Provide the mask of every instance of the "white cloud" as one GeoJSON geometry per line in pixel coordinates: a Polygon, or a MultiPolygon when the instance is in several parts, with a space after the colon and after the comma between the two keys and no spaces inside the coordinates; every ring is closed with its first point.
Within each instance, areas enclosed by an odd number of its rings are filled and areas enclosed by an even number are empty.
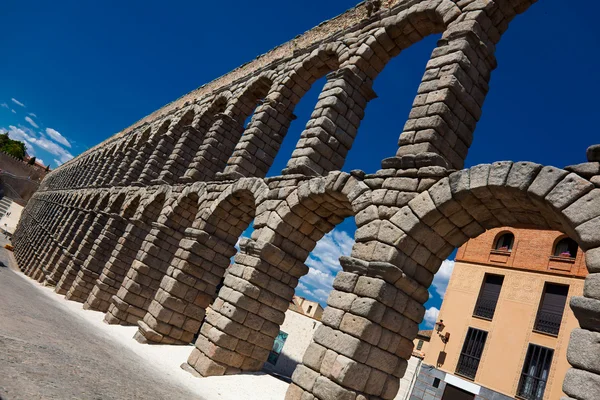
{"type": "Polygon", "coordinates": [[[339,262],[339,258],[344,255],[350,255],[354,240],[348,233],[340,229],[334,229],[320,240],[307,259],[306,264],[309,268],[308,274],[301,278],[298,288],[301,294],[309,298],[320,302],[324,304],[332,288],[332,284],[335,276],[341,269],[339,262]]]}
{"type": "Polygon", "coordinates": [[[54,162],[57,167],[61,166],[63,163],[56,159],[53,159],[54,162]]]}
{"type": "Polygon", "coordinates": [[[12,113],[16,114],[16,111],[13,109],[11,109],[12,113]]]}
{"type": "Polygon", "coordinates": [[[435,275],[433,280],[432,285],[438,295],[443,299],[454,267],[455,262],[451,260],[444,260],[439,270],[435,275]]]}
{"type": "Polygon", "coordinates": [[[35,118],[37,118],[37,115],[33,113],[30,112],[29,115],[35,118]]]}
{"type": "Polygon", "coordinates": [[[54,129],[50,128],[46,128],[46,134],[52,139],[56,142],[68,147],[71,148],[71,145],[69,141],[57,131],[54,129]]]}
{"type": "Polygon", "coordinates": [[[431,307],[426,310],[424,317],[424,325],[429,328],[432,328],[437,320],[439,313],[440,310],[435,307],[431,307]]]}
{"type": "Polygon", "coordinates": [[[73,158],[73,155],[59,145],[44,137],[45,136],[36,137],[35,133],[29,128],[22,126],[17,127],[10,125],[8,131],[9,137],[14,140],[19,140],[25,143],[30,154],[34,154],[36,150],[42,149],[53,155],[57,156],[57,160],[61,163],[68,161],[73,158]]]}
{"type": "Polygon", "coordinates": [[[1,104],[0,105],[3,109],[4,108],[9,109],[9,107],[7,103],[3,103],[1,104]]]}
{"type": "Polygon", "coordinates": [[[12,102],[13,102],[18,105],[22,107],[25,107],[25,105],[16,99],[15,98],[11,98],[12,102]]]}
{"type": "Polygon", "coordinates": [[[43,165],[46,165],[43,159],[39,158],[36,157],[36,162],[43,165]]]}
{"type": "Polygon", "coordinates": [[[28,123],[30,123],[33,127],[38,128],[40,127],[34,122],[36,121],[32,121],[34,120],[28,116],[26,116],[25,119],[28,123]]]}

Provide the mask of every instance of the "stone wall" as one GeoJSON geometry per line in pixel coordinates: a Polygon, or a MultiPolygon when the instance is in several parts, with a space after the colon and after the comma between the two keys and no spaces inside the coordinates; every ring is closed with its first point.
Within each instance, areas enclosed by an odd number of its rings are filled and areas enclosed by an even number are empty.
{"type": "Polygon", "coordinates": [[[320,325],[292,378],[286,399],[393,399],[407,367],[431,282],[442,261],[458,246],[490,229],[502,226],[557,229],[574,238],[585,252],[589,275],[583,297],[574,298],[571,305],[583,329],[575,331],[569,354],[573,366],[564,383],[565,393],[579,400],[598,398],[599,376],[597,339],[600,314],[600,188],[600,150],[590,148],[587,163],[562,169],[523,162],[499,162],[462,170],[495,64],[494,49],[509,22],[532,4],[527,0],[432,0],[391,2],[369,1],[298,38],[296,49],[293,41],[169,105],[47,175],[23,214],[14,238],[16,258],[23,272],[88,308],[106,312],[106,323],[140,326],[135,338],[141,342],[185,345],[196,341],[185,368],[197,375],[208,376],[260,370],[267,358],[300,278],[309,271],[304,262],[319,240],[347,217],[354,217],[358,228],[352,253],[340,259],[344,271],[338,274],[320,325]],[[394,157],[383,160],[381,171],[339,173],[373,93],[372,83],[389,60],[406,48],[435,32],[443,35],[432,54],[394,157]],[[265,178],[294,116],[294,107],[316,80],[327,75],[327,83],[285,170],[278,177],[265,178]],[[235,242],[252,222],[253,238],[235,242]]]}

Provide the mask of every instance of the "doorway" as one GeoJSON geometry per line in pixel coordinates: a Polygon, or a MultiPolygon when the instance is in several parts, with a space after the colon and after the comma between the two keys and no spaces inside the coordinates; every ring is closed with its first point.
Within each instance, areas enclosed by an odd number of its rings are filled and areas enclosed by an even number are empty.
{"type": "Polygon", "coordinates": [[[454,386],[447,384],[445,388],[444,393],[441,400],[474,400],[475,396],[474,394],[468,392],[454,386]]]}

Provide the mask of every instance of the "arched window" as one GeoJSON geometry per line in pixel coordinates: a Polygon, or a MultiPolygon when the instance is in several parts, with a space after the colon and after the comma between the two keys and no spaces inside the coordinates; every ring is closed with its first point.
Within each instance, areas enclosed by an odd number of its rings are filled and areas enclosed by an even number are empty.
{"type": "Polygon", "coordinates": [[[514,235],[511,233],[504,233],[497,239],[495,244],[494,249],[498,251],[503,251],[508,252],[512,251],[512,249],[514,241],[514,235]]]}
{"type": "Polygon", "coordinates": [[[553,255],[559,257],[564,257],[575,258],[577,254],[578,248],[577,243],[573,240],[569,238],[564,238],[556,243],[554,250],[553,255]]]}

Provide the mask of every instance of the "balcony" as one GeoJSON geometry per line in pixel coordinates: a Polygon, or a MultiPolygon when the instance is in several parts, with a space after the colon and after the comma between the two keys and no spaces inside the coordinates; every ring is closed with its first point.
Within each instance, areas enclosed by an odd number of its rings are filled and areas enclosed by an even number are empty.
{"type": "Polygon", "coordinates": [[[494,317],[495,309],[497,304],[497,300],[491,300],[479,299],[477,303],[473,314],[474,316],[490,320],[494,317]]]}
{"type": "Polygon", "coordinates": [[[559,332],[562,320],[562,316],[554,313],[550,313],[541,311],[538,314],[534,328],[534,331],[555,336],[557,336],[559,332]]]}

